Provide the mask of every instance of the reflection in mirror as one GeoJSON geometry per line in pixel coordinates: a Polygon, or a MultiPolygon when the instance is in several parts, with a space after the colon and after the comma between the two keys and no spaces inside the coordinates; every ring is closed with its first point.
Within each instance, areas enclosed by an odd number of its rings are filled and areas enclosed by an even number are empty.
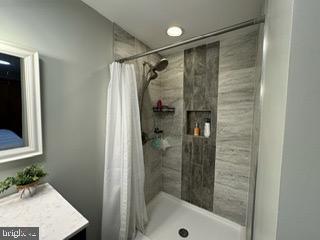
{"type": "Polygon", "coordinates": [[[24,138],[23,117],[23,98],[22,89],[23,85],[22,80],[22,72],[21,68],[23,60],[18,57],[0,53],[0,150],[6,150],[25,146],[24,138]]]}

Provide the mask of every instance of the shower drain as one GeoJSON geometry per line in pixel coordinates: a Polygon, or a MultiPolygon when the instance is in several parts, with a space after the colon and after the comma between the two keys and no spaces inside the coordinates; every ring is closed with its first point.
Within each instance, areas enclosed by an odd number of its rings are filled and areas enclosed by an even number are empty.
{"type": "Polygon", "coordinates": [[[182,238],[187,238],[189,234],[188,230],[184,228],[181,228],[181,230],[180,228],[178,232],[179,234],[182,238]]]}

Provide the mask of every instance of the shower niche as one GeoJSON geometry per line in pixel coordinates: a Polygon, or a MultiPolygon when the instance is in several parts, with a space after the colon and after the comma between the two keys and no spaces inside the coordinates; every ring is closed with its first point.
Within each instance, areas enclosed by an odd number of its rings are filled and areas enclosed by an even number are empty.
{"type": "MultiPolygon", "coordinates": [[[[187,110],[186,113],[186,134],[189,135],[193,135],[194,133],[194,129],[197,123],[201,130],[200,133],[200,137],[203,137],[203,131],[206,120],[206,119],[210,119],[210,126],[214,125],[216,124],[215,120],[213,123],[212,119],[212,115],[210,110],[203,110],[199,111],[191,110],[187,110]]],[[[209,132],[212,132],[212,130],[210,129],[211,131],[209,132]]]]}

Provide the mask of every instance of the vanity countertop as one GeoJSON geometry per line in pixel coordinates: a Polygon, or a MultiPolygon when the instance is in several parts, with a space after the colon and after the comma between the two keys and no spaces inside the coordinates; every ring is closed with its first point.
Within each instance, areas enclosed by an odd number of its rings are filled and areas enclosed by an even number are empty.
{"type": "Polygon", "coordinates": [[[40,240],[60,240],[69,238],[83,229],[86,228],[89,223],[87,219],[85,218],[48,183],[37,186],[36,194],[33,196],[20,199],[20,193],[13,194],[7,197],[0,199],[0,227],[39,227],[40,235],[40,240]]]}

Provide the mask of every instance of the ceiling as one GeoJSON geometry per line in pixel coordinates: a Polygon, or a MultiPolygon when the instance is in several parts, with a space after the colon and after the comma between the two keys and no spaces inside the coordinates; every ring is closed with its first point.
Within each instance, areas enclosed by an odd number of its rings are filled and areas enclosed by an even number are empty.
{"type": "Polygon", "coordinates": [[[206,33],[259,16],[264,0],[81,0],[96,10],[110,20],[116,23],[128,32],[136,37],[152,48],[157,48],[175,42],[206,33]],[[177,25],[183,27],[184,33],[181,37],[173,38],[166,35],[166,29],[172,25],[177,25]]]}

